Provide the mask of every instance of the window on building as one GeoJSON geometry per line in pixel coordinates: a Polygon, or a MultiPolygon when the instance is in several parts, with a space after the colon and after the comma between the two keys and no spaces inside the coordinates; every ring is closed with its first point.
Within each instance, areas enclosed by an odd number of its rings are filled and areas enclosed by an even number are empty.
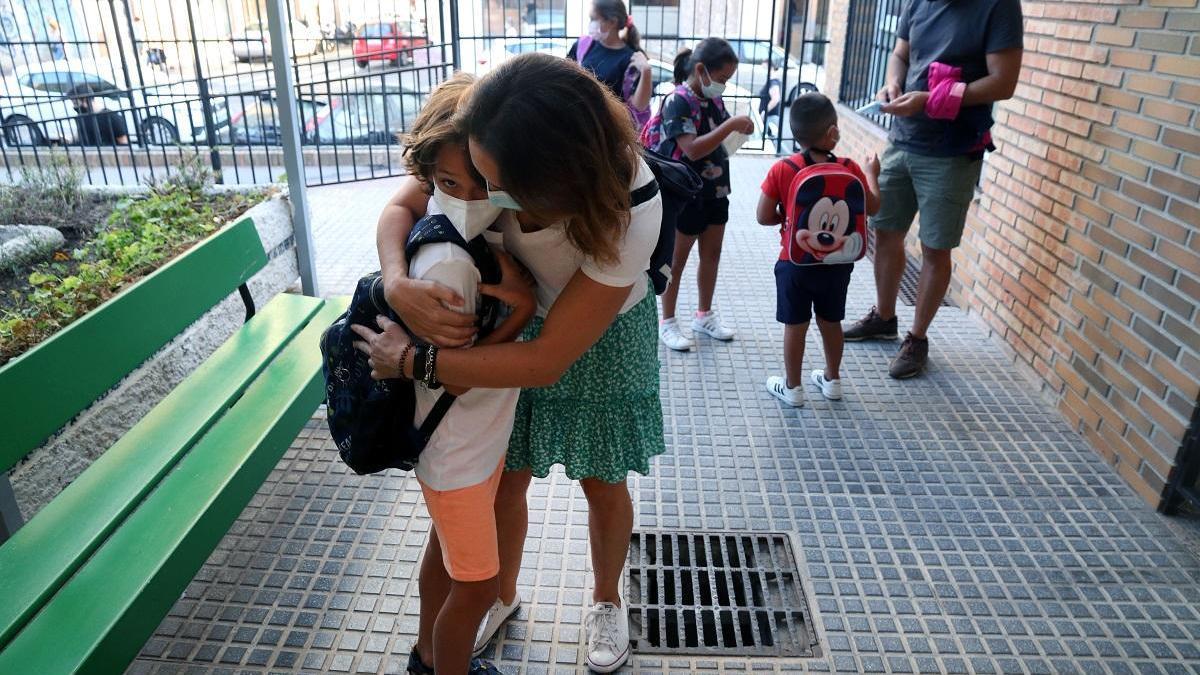
{"type": "MultiPolygon", "coordinates": [[[[884,84],[889,56],[895,45],[896,33],[903,4],[902,0],[851,0],[849,14],[849,25],[844,57],[840,98],[845,105],[856,108],[869,103],[884,84]]],[[[883,114],[870,117],[878,124],[887,127],[890,119],[883,114]]]]}

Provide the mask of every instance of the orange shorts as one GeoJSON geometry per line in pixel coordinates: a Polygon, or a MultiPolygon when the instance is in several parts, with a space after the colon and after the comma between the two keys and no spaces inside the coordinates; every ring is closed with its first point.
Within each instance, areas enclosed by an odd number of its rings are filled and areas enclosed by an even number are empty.
{"type": "Polygon", "coordinates": [[[498,575],[499,569],[498,543],[494,504],[505,462],[503,457],[492,475],[483,482],[463,488],[441,491],[432,489],[419,480],[427,507],[437,533],[444,565],[452,580],[464,582],[484,581],[498,575]]]}

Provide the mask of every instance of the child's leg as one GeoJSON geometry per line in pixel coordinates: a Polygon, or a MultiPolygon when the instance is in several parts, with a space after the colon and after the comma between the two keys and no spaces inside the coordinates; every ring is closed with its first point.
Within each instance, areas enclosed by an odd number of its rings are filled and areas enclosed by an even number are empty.
{"type": "Polygon", "coordinates": [[[422,558],[419,577],[420,611],[418,639],[414,647],[423,663],[432,667],[434,660],[434,631],[435,623],[451,589],[451,580],[444,565],[440,545],[435,528],[431,528],[429,538],[422,558]]]}
{"type": "Polygon", "coordinates": [[[499,585],[499,599],[506,605],[511,605],[517,596],[517,584],[528,527],[528,515],[527,492],[532,476],[531,470],[524,469],[517,471],[506,471],[502,476],[495,502],[500,564],[499,585]]]}
{"type": "Polygon", "coordinates": [[[806,335],[810,323],[805,322],[801,324],[786,324],[784,328],[784,355],[786,378],[786,384],[788,388],[794,388],[800,386],[804,381],[803,372],[803,363],[806,335]]]}
{"type": "Polygon", "coordinates": [[[677,231],[675,235],[675,240],[670,283],[662,295],[663,320],[668,320],[675,317],[677,300],[683,271],[686,266],[690,252],[698,237],[677,231]]]}
{"type": "Polygon", "coordinates": [[[725,224],[714,224],[708,226],[699,237],[700,258],[697,276],[697,280],[699,292],[698,311],[703,312],[711,311],[713,297],[718,274],[718,268],[722,252],[725,229],[725,224]]]}
{"type": "Polygon", "coordinates": [[[818,316],[816,319],[821,336],[824,349],[826,364],[824,374],[825,380],[835,380],[840,379],[840,366],[843,354],[844,342],[841,321],[827,321],[818,316]]]}
{"type": "Polygon", "coordinates": [[[462,673],[467,673],[472,655],[477,630],[480,622],[496,598],[498,591],[497,577],[481,581],[467,582],[453,581],[448,595],[437,618],[433,634],[433,666],[439,674],[456,675],[462,673]]]}

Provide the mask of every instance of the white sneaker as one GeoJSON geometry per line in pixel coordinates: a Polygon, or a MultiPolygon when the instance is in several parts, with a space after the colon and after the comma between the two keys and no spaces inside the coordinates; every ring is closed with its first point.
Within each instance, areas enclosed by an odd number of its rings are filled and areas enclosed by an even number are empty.
{"type": "Polygon", "coordinates": [[[814,370],[812,374],[812,381],[820,390],[824,398],[831,400],[840,400],[842,397],[842,387],[840,379],[832,380],[826,379],[822,370],[814,370]]]}
{"type": "Polygon", "coordinates": [[[788,405],[795,407],[803,407],[805,400],[803,388],[798,386],[793,388],[787,387],[785,378],[777,376],[770,376],[767,380],[766,387],[768,392],[788,405]]]}
{"type": "Polygon", "coordinates": [[[487,647],[503,625],[514,615],[521,604],[521,599],[518,593],[514,598],[512,605],[506,605],[498,598],[490,608],[479,626],[472,656],[479,656],[487,647]]]}
{"type": "Polygon", "coordinates": [[[723,325],[718,318],[715,312],[711,311],[702,318],[698,317],[693,319],[692,327],[693,331],[705,334],[715,339],[722,341],[729,341],[733,339],[735,335],[735,331],[723,325]]]}
{"type": "Polygon", "coordinates": [[[592,671],[600,673],[610,673],[619,669],[628,660],[630,653],[629,628],[627,606],[618,607],[612,603],[602,602],[594,605],[585,618],[585,626],[588,636],[587,665],[592,671]]]}
{"type": "Polygon", "coordinates": [[[675,351],[686,352],[690,350],[693,346],[693,341],[680,332],[677,320],[674,318],[664,320],[660,323],[659,332],[660,340],[669,348],[675,351]]]}

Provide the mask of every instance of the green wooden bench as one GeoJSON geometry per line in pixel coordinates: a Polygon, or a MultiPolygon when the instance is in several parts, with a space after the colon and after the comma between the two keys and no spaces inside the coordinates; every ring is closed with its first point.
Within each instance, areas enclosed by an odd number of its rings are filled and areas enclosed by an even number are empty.
{"type": "Polygon", "coordinates": [[[268,262],[252,220],[245,219],[226,227],[0,370],[0,476],[232,291],[239,288],[247,307],[247,321],[240,329],[54,499],[0,545],[0,673],[120,673],[132,661],[323,399],[319,333],[344,309],[345,300],[330,301],[286,294],[278,296],[256,312],[245,282],[268,262]]]}

